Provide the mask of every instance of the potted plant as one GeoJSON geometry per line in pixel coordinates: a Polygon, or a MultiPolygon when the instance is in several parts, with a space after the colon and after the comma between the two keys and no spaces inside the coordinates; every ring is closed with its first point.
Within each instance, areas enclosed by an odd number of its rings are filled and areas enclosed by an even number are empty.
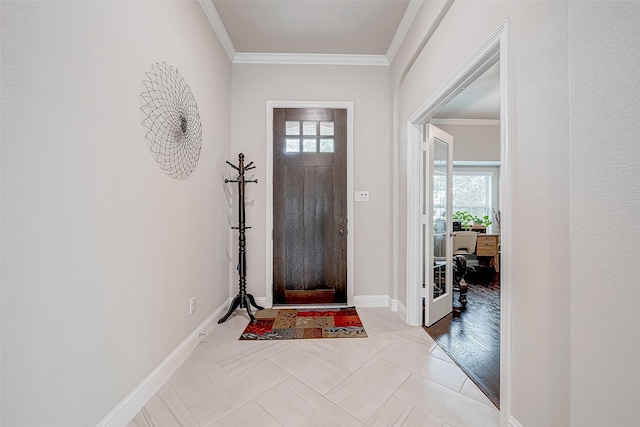
{"type": "Polygon", "coordinates": [[[466,230],[466,231],[470,231],[474,222],[476,218],[468,212],[466,211],[459,210],[454,213],[452,219],[461,221],[462,228],[466,230]]]}
{"type": "Polygon", "coordinates": [[[489,216],[488,215],[484,215],[482,218],[478,217],[475,217],[474,221],[476,225],[477,224],[483,226],[486,228],[488,228],[492,223],[489,216]]]}

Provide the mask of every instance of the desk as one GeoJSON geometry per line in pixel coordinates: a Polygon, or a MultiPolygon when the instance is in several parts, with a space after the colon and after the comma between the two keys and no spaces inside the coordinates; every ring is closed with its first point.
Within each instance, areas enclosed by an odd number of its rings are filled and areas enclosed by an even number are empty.
{"type": "Polygon", "coordinates": [[[495,267],[496,272],[499,272],[499,235],[495,234],[478,234],[477,240],[476,253],[478,257],[484,256],[488,257],[492,257],[491,265],[495,267]]]}

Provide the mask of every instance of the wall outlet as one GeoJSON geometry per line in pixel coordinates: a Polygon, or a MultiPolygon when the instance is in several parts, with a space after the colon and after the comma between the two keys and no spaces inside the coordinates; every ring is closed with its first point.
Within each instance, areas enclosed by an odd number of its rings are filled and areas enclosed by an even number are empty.
{"type": "Polygon", "coordinates": [[[356,202],[368,202],[369,200],[369,192],[367,191],[357,191],[355,192],[355,196],[354,198],[356,202]]]}
{"type": "Polygon", "coordinates": [[[192,297],[190,300],[189,311],[190,316],[196,312],[196,297],[192,297]]]}

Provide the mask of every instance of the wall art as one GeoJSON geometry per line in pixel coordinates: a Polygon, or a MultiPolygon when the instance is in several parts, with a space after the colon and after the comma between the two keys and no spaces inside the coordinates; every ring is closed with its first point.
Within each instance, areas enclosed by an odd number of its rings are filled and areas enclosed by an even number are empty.
{"type": "Polygon", "coordinates": [[[200,155],[202,143],[202,128],[198,108],[193,95],[184,78],[179,74],[178,69],[163,62],[152,65],[142,84],[142,92],[140,96],[143,119],[142,124],[146,131],[145,137],[151,153],[157,164],[166,175],[179,180],[187,179],[197,166],[200,155]]]}

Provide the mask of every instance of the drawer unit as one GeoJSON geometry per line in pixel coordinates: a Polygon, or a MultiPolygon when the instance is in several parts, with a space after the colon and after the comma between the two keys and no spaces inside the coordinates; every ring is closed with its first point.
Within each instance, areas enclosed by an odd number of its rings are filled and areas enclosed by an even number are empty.
{"type": "Polygon", "coordinates": [[[476,255],[479,256],[495,256],[496,254],[496,246],[494,245],[480,245],[479,242],[476,251],[476,255]]]}
{"type": "Polygon", "coordinates": [[[479,247],[482,246],[497,246],[497,236],[493,235],[479,235],[477,238],[477,244],[479,247]]]}
{"type": "Polygon", "coordinates": [[[477,238],[476,255],[479,256],[493,257],[492,263],[495,267],[497,272],[499,270],[499,256],[498,243],[499,235],[483,235],[479,234],[477,238]]]}

